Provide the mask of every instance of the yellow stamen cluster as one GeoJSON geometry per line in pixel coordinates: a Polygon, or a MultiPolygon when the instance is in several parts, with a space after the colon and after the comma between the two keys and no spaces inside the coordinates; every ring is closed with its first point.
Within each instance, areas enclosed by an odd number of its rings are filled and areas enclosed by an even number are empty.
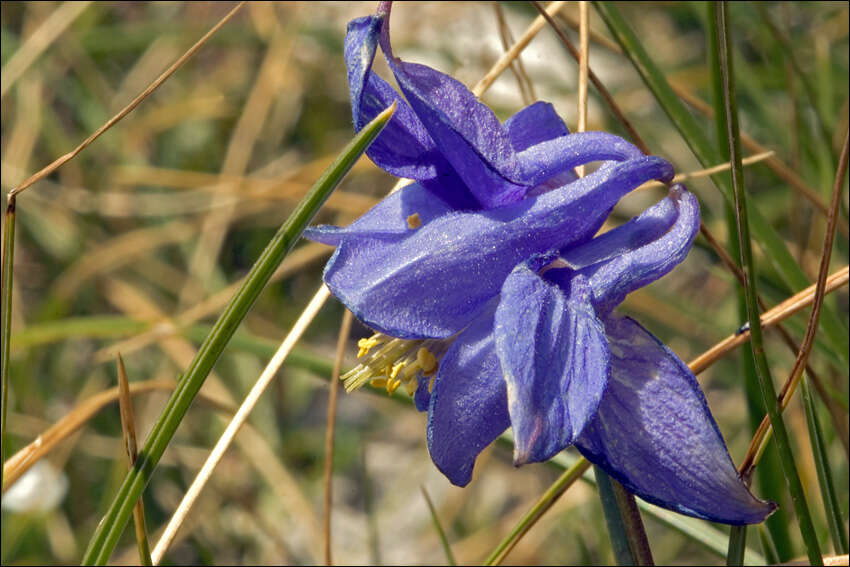
{"type": "Polygon", "coordinates": [[[447,347],[446,341],[433,339],[419,340],[407,340],[389,337],[378,332],[371,337],[358,341],[358,358],[363,358],[368,354],[368,358],[341,377],[346,391],[350,392],[368,383],[376,387],[385,388],[390,395],[403,385],[408,394],[412,395],[418,387],[420,376],[433,377],[438,369],[438,356],[442,355],[447,347]]]}

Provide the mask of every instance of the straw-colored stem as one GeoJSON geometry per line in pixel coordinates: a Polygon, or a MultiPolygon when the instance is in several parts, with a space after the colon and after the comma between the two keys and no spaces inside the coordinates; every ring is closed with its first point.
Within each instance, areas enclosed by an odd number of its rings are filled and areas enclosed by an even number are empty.
{"type": "MultiPolygon", "coordinates": [[[[814,284],[784,301],[761,315],[761,324],[763,328],[768,328],[779,323],[811,304],[814,299],[816,286],[814,284]]],[[[727,353],[750,339],[750,331],[746,330],[739,333],[735,333],[727,337],[693,360],[689,364],[693,372],[697,374],[703,371],[716,361],[727,353]]],[[[850,266],[846,266],[827,277],[826,292],[831,292],[847,284],[850,277],[850,266]]]]}
{"type": "MultiPolygon", "coordinates": [[[[510,67],[512,63],[527,46],[542,28],[546,22],[543,16],[538,16],[527,29],[526,31],[514,45],[500,57],[500,58],[477,84],[471,90],[476,96],[480,97],[506,69],[510,67]]],[[[551,3],[543,12],[548,16],[556,14],[566,3],[560,0],[551,3]]]]}
{"type": "MultiPolygon", "coordinates": [[[[587,129],[587,94],[588,68],[589,60],[588,5],[586,1],[578,1],[580,28],[580,45],[579,58],[578,91],[577,95],[578,109],[578,119],[577,132],[585,132],[587,129]]],[[[585,173],[585,165],[579,165],[576,170],[578,177],[584,177],[585,173]]]]}
{"type": "Polygon", "coordinates": [[[83,559],[84,563],[106,564],[131,513],[132,504],[142,493],[161,457],[199,390],[240,324],[282,261],[329,195],[388,122],[396,108],[395,102],[359,132],[315,184],[280,228],[250,270],[248,275],[205,339],[149,436],[138,464],[125,479],[104,518],[98,526],[83,559]]]}
{"type": "MultiPolygon", "coordinates": [[[[120,388],[116,387],[103,391],[84,401],[73,410],[36,437],[36,439],[18,451],[3,463],[3,487],[4,492],[25,472],[34,464],[83,427],[100,411],[108,405],[117,402],[120,388]]],[[[170,392],[175,389],[177,383],[172,380],[151,380],[129,384],[129,394],[134,395],[156,391],[170,392]]],[[[236,410],[223,400],[211,397],[202,391],[199,398],[231,413],[236,410]]]]}
{"type": "Polygon", "coordinates": [[[324,285],[311,300],[262,373],[229,423],[181,501],[152,552],[152,560],[155,565],[159,564],[164,554],[213,472],[258,401],[260,397],[272,380],[290,352],[331,293],[324,285]]]}
{"type": "Polygon", "coordinates": [[[325,438],[324,487],[324,542],[325,562],[328,566],[332,565],[332,525],[331,521],[332,511],[332,485],[334,454],[334,439],[338,394],[339,388],[338,384],[345,350],[348,340],[353,320],[353,314],[346,309],[341,322],[333,367],[329,387],[326,433],[325,438]]]}
{"type": "MultiPolygon", "coordinates": [[[[626,130],[631,140],[643,153],[648,154],[652,153],[644,141],[631,124],[614,100],[613,97],[598,77],[588,65],[587,71],[589,80],[593,83],[595,87],[613,114],[626,130]]],[[[548,13],[537,1],[532,1],[532,3],[546,20],[558,37],[561,42],[578,63],[581,57],[579,50],[577,49],[548,13]]]]}

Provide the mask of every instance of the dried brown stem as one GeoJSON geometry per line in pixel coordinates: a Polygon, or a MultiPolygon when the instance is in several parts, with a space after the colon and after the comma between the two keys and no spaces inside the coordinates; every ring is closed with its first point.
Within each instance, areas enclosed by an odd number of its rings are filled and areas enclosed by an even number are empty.
{"type": "MultiPolygon", "coordinates": [[[[817,191],[808,185],[805,180],[779,158],[774,155],[765,160],[765,164],[779,177],[795,189],[814,205],[822,214],[827,214],[828,208],[826,203],[817,191]]],[[[684,86],[671,81],[670,85],[673,90],[683,101],[702,114],[710,118],[714,116],[714,111],[713,107],[691,92],[684,86]]],[[[591,39],[598,44],[617,54],[622,54],[622,50],[617,44],[601,34],[591,31],[591,39]]],[[[744,147],[755,153],[763,153],[769,150],[745,132],[741,132],[741,141],[744,147]]],[[[579,30],[579,21],[564,14],[558,16],[574,29],[579,30]]],[[[845,237],[850,233],[850,227],[844,219],[838,219],[838,229],[845,237]]]]}
{"type": "MultiPolygon", "coordinates": [[[[612,96],[590,67],[588,65],[588,77],[604,100],[606,104],[617,119],[624,127],[632,141],[643,153],[648,154],[652,153],[643,140],[630,123],[614,100],[612,96]]],[[[536,1],[532,1],[532,3],[546,20],[555,32],[562,43],[571,54],[576,61],[580,62],[580,52],[569,39],[560,27],[544,9],[540,3],[536,1]]]]}
{"type": "MultiPolygon", "coordinates": [[[[847,131],[836,174],[828,216],[827,228],[821,256],[821,261],[813,299],[813,305],[804,339],[791,372],[779,393],[779,404],[782,411],[786,408],[798,385],[812,349],[817,331],[822,306],[826,293],[828,273],[842,193],[850,154],[850,132],[847,131]]],[[[764,443],[770,423],[766,415],[753,438],[745,458],[740,467],[741,474],[746,478],[757,464],[762,451],[760,448],[764,443]]]]}
{"type": "MultiPolygon", "coordinates": [[[[38,436],[35,440],[6,460],[3,466],[4,473],[2,490],[5,492],[23,473],[60,443],[81,428],[103,408],[119,399],[119,387],[117,386],[89,398],[38,436]]],[[[130,394],[135,395],[159,390],[172,391],[176,383],[171,380],[150,380],[129,385],[130,394]]],[[[217,407],[233,412],[235,407],[202,391],[198,396],[217,407]]]]}
{"type": "Polygon", "coordinates": [[[325,442],[324,485],[324,537],[325,565],[332,566],[331,531],[332,487],[332,480],[334,456],[334,436],[336,416],[336,410],[338,395],[338,384],[346,345],[349,337],[353,319],[352,313],[346,310],[342,318],[330,383],[325,442]]]}
{"type": "MultiPolygon", "coordinates": [[[[123,361],[119,353],[118,362],[119,406],[125,451],[128,462],[128,467],[132,469],[135,464],[137,457],[136,429],[128,379],[123,361]]],[[[147,534],[143,502],[140,497],[133,510],[134,526],[139,554],[140,564],[148,566],[152,565],[147,534]]]]}

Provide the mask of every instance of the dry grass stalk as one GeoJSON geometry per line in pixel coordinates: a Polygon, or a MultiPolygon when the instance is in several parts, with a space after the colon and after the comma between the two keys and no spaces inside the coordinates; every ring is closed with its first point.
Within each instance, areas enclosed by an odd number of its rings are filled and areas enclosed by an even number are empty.
{"type": "Polygon", "coordinates": [[[73,159],[83,150],[105,132],[131,112],[146,98],[151,94],[204,45],[243,5],[244,1],[236,6],[161,75],[124,108],[87,138],[72,151],[63,155],[47,166],[10,191],[9,196],[14,195],[26,189],[35,183],[51,174],[64,164],[73,159]]]}
{"type": "MultiPolygon", "coordinates": [[[[119,353],[118,362],[119,406],[125,451],[128,462],[128,467],[133,469],[138,455],[137,449],[135,419],[126,371],[123,361],[119,353]]],[[[136,539],[138,547],[140,563],[144,565],[151,565],[150,551],[147,534],[143,501],[140,497],[133,510],[133,515],[136,539]]]]}

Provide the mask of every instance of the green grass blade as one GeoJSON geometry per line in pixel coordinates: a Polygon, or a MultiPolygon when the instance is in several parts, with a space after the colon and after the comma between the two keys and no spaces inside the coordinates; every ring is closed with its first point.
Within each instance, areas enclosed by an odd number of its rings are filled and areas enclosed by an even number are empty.
{"type": "Polygon", "coordinates": [[[445,554],[446,555],[447,563],[452,566],[458,565],[457,564],[453,554],[445,533],[440,523],[438,515],[429,495],[424,486],[420,486],[421,491],[429,509],[432,521],[436,530],[445,554]]]}
{"type": "MultiPolygon", "coordinates": [[[[717,148],[724,161],[729,161],[730,155],[726,116],[723,103],[723,82],[721,76],[718,44],[717,46],[716,3],[708,1],[706,24],[708,40],[708,50],[713,94],[715,131],[717,148]]],[[[742,356],[738,358],[741,373],[744,378],[744,392],[746,397],[751,434],[755,434],[765,413],[755,365],[752,357],[742,356]]],[[[771,461],[756,469],[762,496],[780,503],[787,499],[784,490],[784,480],[774,447],[772,445],[764,456],[771,461]]],[[[780,505],[779,509],[766,520],[767,526],[774,541],[782,542],[780,550],[784,558],[791,559],[793,552],[789,529],[791,520],[785,507],[780,505]]],[[[735,212],[727,201],[724,205],[728,238],[728,251],[732,259],[737,258],[740,247],[737,230],[735,212]]],[[[746,321],[748,317],[745,291],[740,285],[736,290],[739,321],[746,321]]],[[[735,545],[742,545],[745,541],[745,535],[735,533],[739,528],[731,528],[729,553],[736,552],[733,547],[734,540],[741,538],[735,545]]],[[[727,555],[727,564],[742,564],[743,556],[736,558],[727,555]]]]}
{"type": "Polygon", "coordinates": [[[832,474],[826,446],[823,436],[814,401],[809,388],[807,377],[804,377],[801,384],[801,391],[812,449],[817,472],[820,489],[835,553],[848,554],[848,541],[832,474]]]}
{"type": "Polygon", "coordinates": [[[781,562],[778,552],[770,536],[770,532],[765,528],[764,524],[758,526],[758,531],[759,537],[765,556],[764,561],[760,564],[776,564],[781,562]]]}
{"type": "MultiPolygon", "coordinates": [[[[2,416],[0,416],[0,462],[5,462],[6,438],[6,422],[9,387],[11,324],[13,269],[14,249],[15,211],[15,197],[10,195],[4,218],[3,229],[2,260],[2,293],[0,313],[2,320],[2,336],[0,336],[0,369],[2,385],[2,416]]],[[[0,470],[0,486],[2,486],[2,470],[0,470]]]]}
{"type": "Polygon", "coordinates": [[[806,546],[809,559],[813,564],[822,564],[821,554],[803,489],[791,449],[789,437],[785,427],[764,349],[759,307],[757,298],[756,269],[751,247],[747,198],[744,188],[741,146],[731,52],[729,44],[729,28],[727,24],[727,3],[718,1],[715,14],[721,76],[723,81],[723,94],[730,154],[732,161],[731,177],[734,191],[741,265],[746,275],[745,293],[751,333],[750,346],[766,409],[770,418],[784,473],[790,490],[802,536],[806,546]]]}
{"type": "MultiPolygon", "coordinates": [[[[675,94],[663,74],[650,57],[615,5],[607,2],[594,2],[594,6],[615,38],[663,109],[697,158],[704,167],[710,167],[724,160],[706,133],[705,127],[697,121],[675,94]]],[[[765,219],[758,209],[754,208],[750,213],[750,222],[753,233],[790,290],[797,291],[810,285],[808,278],[786,248],[781,238],[765,219]]],[[[848,332],[835,311],[825,306],[821,322],[831,350],[844,362],[845,366],[850,365],[850,355],[847,350],[848,332]]],[[[726,176],[711,177],[730,204],[734,202],[732,188],[726,176]]]]}
{"type": "Polygon", "coordinates": [[[516,544],[531,528],[539,519],[588,469],[591,463],[581,457],[573,463],[564,472],[546,491],[520,520],[506,537],[500,542],[483,563],[485,565],[499,565],[516,544]]]}
{"type": "Polygon", "coordinates": [[[69,339],[79,339],[92,338],[107,339],[124,337],[143,332],[151,327],[150,323],[133,319],[122,315],[97,315],[91,316],[69,317],[62,319],[41,322],[26,327],[13,335],[11,341],[12,349],[26,349],[41,345],[69,339]]]}
{"type": "Polygon", "coordinates": [[[394,106],[383,112],[358,133],[306,195],[269,243],[215,324],[169,400],[163,413],[153,428],[133,468],[127,475],[112,504],[93,535],[83,559],[83,564],[105,564],[125,527],[134,506],[196,394],[241,322],[279,265],[326,199],[383,128],[394,112],[394,106]]]}

